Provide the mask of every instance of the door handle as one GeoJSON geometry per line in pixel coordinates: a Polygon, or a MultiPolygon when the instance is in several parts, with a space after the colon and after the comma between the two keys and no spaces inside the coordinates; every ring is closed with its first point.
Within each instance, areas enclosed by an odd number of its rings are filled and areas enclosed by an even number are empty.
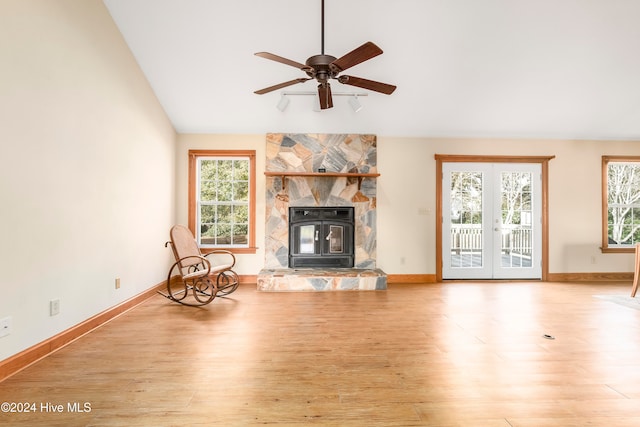
{"type": "Polygon", "coordinates": [[[327,234],[326,239],[328,241],[329,241],[332,233],[331,231],[327,234]]]}
{"type": "Polygon", "coordinates": [[[315,241],[318,241],[319,239],[319,230],[316,230],[315,233],[315,241]]]}

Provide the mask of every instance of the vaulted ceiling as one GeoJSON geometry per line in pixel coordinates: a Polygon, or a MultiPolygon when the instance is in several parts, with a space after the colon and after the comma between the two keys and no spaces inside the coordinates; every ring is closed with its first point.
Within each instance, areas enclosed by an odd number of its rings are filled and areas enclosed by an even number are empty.
{"type": "MultiPolygon", "coordinates": [[[[640,139],[640,0],[325,0],[325,53],[339,57],[367,41],[375,42],[385,53],[350,69],[348,74],[399,86],[391,96],[347,86],[332,79],[332,91],[336,93],[362,93],[363,109],[357,113],[347,104],[348,96],[334,96],[334,108],[318,112],[312,95],[292,95],[286,111],[275,109],[282,91],[256,96],[255,90],[304,76],[302,70],[254,56],[255,52],[266,51],[301,63],[321,50],[321,0],[103,0],[178,133],[358,132],[392,136],[596,139],[640,139]]],[[[283,89],[286,93],[315,92],[317,83],[310,81],[283,89]]]]}

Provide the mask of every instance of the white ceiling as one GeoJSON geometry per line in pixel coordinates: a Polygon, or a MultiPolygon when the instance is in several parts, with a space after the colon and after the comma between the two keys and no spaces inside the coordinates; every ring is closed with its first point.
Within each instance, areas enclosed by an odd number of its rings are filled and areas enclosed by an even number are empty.
{"type": "MultiPolygon", "coordinates": [[[[364,109],[355,114],[347,103],[347,96],[334,96],[334,109],[314,112],[312,96],[294,96],[284,113],[275,108],[281,91],[256,96],[252,91],[306,75],[295,68],[252,55],[264,50],[302,63],[321,50],[320,0],[103,0],[178,132],[183,133],[261,133],[270,132],[371,133],[390,136],[602,139],[640,139],[640,0],[325,0],[325,53],[339,57],[367,41],[374,41],[385,53],[348,70],[348,74],[399,86],[390,96],[343,85],[332,79],[333,92],[363,92],[369,95],[361,99],[364,109]]],[[[314,80],[287,88],[287,92],[315,91],[314,80]]]]}

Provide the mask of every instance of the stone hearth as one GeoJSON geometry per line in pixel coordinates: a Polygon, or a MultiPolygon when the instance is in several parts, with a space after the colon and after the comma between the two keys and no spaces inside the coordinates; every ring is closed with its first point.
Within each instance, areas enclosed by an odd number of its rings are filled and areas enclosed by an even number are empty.
{"type": "Polygon", "coordinates": [[[257,290],[271,292],[278,291],[332,291],[383,290],[387,288],[387,278],[385,273],[379,269],[314,269],[307,268],[303,269],[263,269],[257,277],[257,290]]]}

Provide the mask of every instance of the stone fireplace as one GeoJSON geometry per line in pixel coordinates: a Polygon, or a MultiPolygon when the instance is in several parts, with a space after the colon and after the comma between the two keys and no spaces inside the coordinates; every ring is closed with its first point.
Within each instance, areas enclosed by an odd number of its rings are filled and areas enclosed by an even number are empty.
{"type": "MultiPolygon", "coordinates": [[[[266,185],[265,266],[258,276],[258,289],[263,291],[290,290],[339,290],[386,289],[386,275],[376,267],[376,212],[377,144],[375,135],[337,134],[275,134],[267,134],[266,165],[265,169],[266,185]],[[351,211],[353,230],[347,229],[341,238],[352,239],[352,251],[351,260],[347,265],[339,254],[331,254],[330,245],[332,238],[330,225],[322,222],[330,218],[318,218],[314,227],[305,229],[307,244],[319,245],[322,241],[327,249],[319,255],[328,255],[331,262],[314,265],[303,261],[301,266],[296,256],[292,256],[291,247],[296,241],[289,231],[291,215],[295,223],[296,212],[320,212],[328,207],[329,214],[340,208],[340,215],[351,211]],[[336,266],[330,264],[337,259],[341,259],[336,266]]],[[[307,261],[316,260],[315,245],[312,254],[308,254],[307,261]]],[[[312,251],[311,246],[305,246],[304,251],[312,251]]],[[[296,254],[304,259],[306,254],[296,254]]]]}

